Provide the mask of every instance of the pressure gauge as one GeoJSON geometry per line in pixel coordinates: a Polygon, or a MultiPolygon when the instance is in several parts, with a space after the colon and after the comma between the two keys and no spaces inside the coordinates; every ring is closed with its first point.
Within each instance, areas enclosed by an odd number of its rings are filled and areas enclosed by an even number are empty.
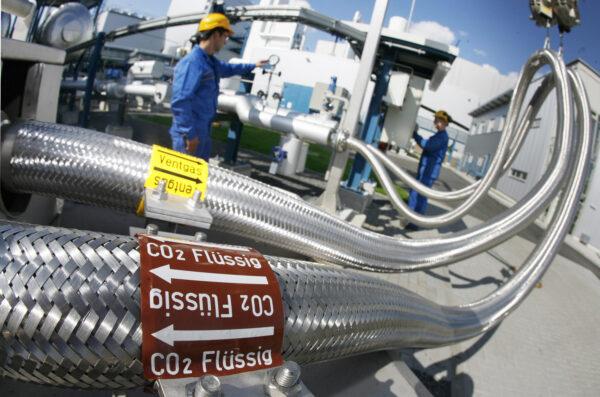
{"type": "Polygon", "coordinates": [[[274,54],[273,54],[269,56],[268,61],[268,62],[271,67],[275,67],[279,62],[280,61],[280,57],[278,55],[274,54]]]}

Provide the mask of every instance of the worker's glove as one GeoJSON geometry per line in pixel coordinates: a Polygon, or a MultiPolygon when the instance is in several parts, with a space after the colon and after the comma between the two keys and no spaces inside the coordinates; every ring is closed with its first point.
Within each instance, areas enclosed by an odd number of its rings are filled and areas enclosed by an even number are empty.
{"type": "Polygon", "coordinates": [[[195,155],[196,151],[200,141],[198,137],[197,137],[190,139],[186,139],[186,151],[188,154],[195,155]]]}

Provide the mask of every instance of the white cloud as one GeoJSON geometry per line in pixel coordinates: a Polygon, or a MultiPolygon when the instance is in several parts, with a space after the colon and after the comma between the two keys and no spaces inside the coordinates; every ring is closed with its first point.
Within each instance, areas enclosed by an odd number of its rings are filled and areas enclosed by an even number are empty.
{"type": "Polygon", "coordinates": [[[498,74],[500,74],[499,70],[495,67],[489,64],[483,64],[482,67],[483,68],[494,72],[498,74]]]}
{"type": "Polygon", "coordinates": [[[463,30],[459,30],[458,32],[459,36],[464,37],[468,36],[468,33],[467,32],[463,30]]]}
{"type": "Polygon", "coordinates": [[[481,56],[482,57],[486,57],[487,55],[486,51],[479,49],[474,49],[474,53],[477,55],[481,56]]]}
{"type": "Polygon", "coordinates": [[[412,33],[423,36],[430,39],[443,43],[448,44],[453,44],[456,40],[456,36],[452,30],[447,27],[440,24],[434,21],[419,21],[411,24],[409,31],[412,33]]]}
{"type": "MultiPolygon", "coordinates": [[[[434,21],[420,21],[418,22],[412,21],[407,32],[446,44],[453,44],[456,40],[456,34],[449,28],[434,21]]],[[[390,19],[388,28],[392,30],[403,32],[405,29],[407,22],[405,18],[398,16],[394,16],[390,19]]],[[[467,32],[461,31],[458,33],[463,37],[467,35],[467,32]]]]}
{"type": "Polygon", "coordinates": [[[514,71],[507,73],[507,77],[516,83],[517,80],[520,72],[514,71]]]}

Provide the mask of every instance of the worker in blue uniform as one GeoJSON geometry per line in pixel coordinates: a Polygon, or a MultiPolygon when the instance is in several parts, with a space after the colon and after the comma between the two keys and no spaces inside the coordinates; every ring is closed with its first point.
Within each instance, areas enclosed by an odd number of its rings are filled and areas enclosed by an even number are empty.
{"type": "Polygon", "coordinates": [[[249,73],[255,68],[265,65],[268,61],[260,61],[254,64],[232,64],[218,60],[214,55],[224,47],[230,36],[234,33],[227,17],[219,13],[211,13],[200,21],[197,33],[191,40],[197,43],[189,54],[179,61],[175,69],[172,90],[171,108],[173,116],[173,121],[170,131],[173,149],[181,152],[190,154],[208,160],[211,152],[211,142],[210,133],[213,120],[216,114],[220,79],[249,73]]]}
{"type": "MultiPolygon", "coordinates": [[[[441,168],[447,152],[449,139],[446,130],[447,126],[453,120],[445,110],[439,110],[435,113],[434,120],[434,125],[437,131],[434,135],[427,139],[424,138],[418,134],[416,128],[413,134],[413,138],[422,149],[422,154],[419,163],[417,177],[418,181],[427,187],[431,187],[435,181],[439,176],[441,168]]],[[[410,191],[408,206],[419,214],[425,214],[427,207],[427,198],[413,190],[410,191]]],[[[409,224],[407,229],[415,229],[415,225],[409,224]]]]}

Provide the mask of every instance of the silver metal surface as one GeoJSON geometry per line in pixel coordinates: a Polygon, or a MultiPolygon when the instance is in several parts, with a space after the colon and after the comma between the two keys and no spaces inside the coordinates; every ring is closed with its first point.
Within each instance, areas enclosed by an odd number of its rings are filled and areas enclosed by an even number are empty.
{"type": "Polygon", "coordinates": [[[144,197],[144,214],[147,218],[156,219],[182,224],[199,227],[205,229],[209,229],[213,219],[210,213],[204,205],[200,202],[198,197],[186,198],[174,195],[170,195],[165,192],[157,193],[158,189],[151,189],[147,188],[144,197]]]}
{"type": "MultiPolygon", "coordinates": [[[[544,178],[532,192],[508,211],[470,230],[437,239],[405,240],[381,235],[355,227],[307,203],[295,196],[251,179],[211,165],[205,204],[213,217],[213,228],[234,234],[246,236],[324,261],[379,271],[411,271],[440,266],[477,254],[507,239],[521,230],[538,215],[561,188],[561,177],[565,172],[565,165],[578,156],[559,135],[556,152],[560,154],[550,178],[544,178]]],[[[9,163],[2,167],[6,187],[17,192],[36,192],[130,212],[135,211],[143,190],[151,149],[144,145],[77,128],[27,122],[12,126],[15,144],[8,155],[3,156],[3,161],[9,163]]]]}
{"type": "Polygon", "coordinates": [[[243,123],[274,130],[283,133],[290,133],[305,141],[326,145],[330,144],[331,137],[335,131],[337,126],[337,122],[333,120],[327,120],[314,116],[296,112],[281,108],[268,108],[263,106],[257,97],[250,95],[231,95],[221,94],[218,98],[218,107],[221,112],[235,113],[243,123]]]}
{"type": "MultiPolygon", "coordinates": [[[[549,50],[542,50],[535,53],[524,66],[519,78],[510,103],[505,126],[495,155],[486,174],[473,188],[463,203],[443,214],[430,216],[420,214],[410,209],[397,193],[395,185],[389,176],[384,166],[378,162],[376,155],[366,149],[366,145],[352,137],[347,138],[347,145],[360,152],[373,167],[374,171],[388,194],[393,205],[403,217],[415,224],[426,227],[438,227],[451,224],[459,220],[470,211],[495,183],[504,169],[504,161],[508,155],[509,150],[515,136],[521,136],[519,129],[521,125],[529,126],[529,122],[521,122],[520,113],[527,90],[536,72],[544,65],[548,65],[552,68],[557,93],[558,111],[558,119],[557,134],[565,139],[564,149],[559,158],[560,163],[555,165],[555,169],[560,170],[554,181],[560,183],[565,174],[566,166],[564,159],[568,152],[569,141],[571,112],[570,93],[569,83],[566,74],[566,69],[562,60],[557,54],[549,50]]],[[[525,120],[529,120],[531,116],[535,117],[535,113],[531,112],[525,120]]],[[[536,103],[535,107],[539,107],[542,103],[536,103]]],[[[540,89],[544,92],[544,84],[540,89]]],[[[519,140],[515,144],[520,145],[519,140]]]]}
{"type": "MultiPolygon", "coordinates": [[[[450,191],[439,191],[424,185],[417,180],[407,171],[400,167],[391,159],[378,149],[370,145],[366,145],[361,141],[354,139],[347,142],[350,149],[359,151],[368,150],[372,156],[382,163],[383,166],[408,186],[408,187],[429,198],[441,201],[452,201],[463,200],[474,192],[480,181],[476,181],[471,185],[465,187],[458,190],[450,191]]],[[[551,91],[554,87],[552,78],[547,77],[536,91],[524,111],[518,128],[513,131],[503,131],[503,134],[511,134],[511,139],[509,139],[511,145],[502,167],[499,171],[502,176],[510,167],[514,161],[526,137],[531,124],[537,116],[538,111],[551,91]]],[[[492,161],[501,161],[499,158],[492,161]]]]}
{"type": "MultiPolygon", "coordinates": [[[[137,242],[132,238],[46,227],[4,223],[0,228],[0,282],[1,366],[5,376],[40,383],[87,388],[125,388],[145,383],[140,374],[139,349],[141,330],[139,319],[139,283],[137,242]]],[[[434,347],[453,343],[473,337],[497,325],[523,301],[548,268],[571,224],[589,167],[591,153],[590,114],[582,83],[574,73],[568,72],[575,92],[579,130],[576,161],[569,164],[568,178],[554,219],[545,237],[511,279],[496,291],[473,303],[456,307],[440,306],[393,284],[348,270],[280,258],[266,257],[280,282],[285,313],[284,357],[302,363],[335,359],[371,351],[404,347],[434,347]]]]}
{"type": "Polygon", "coordinates": [[[221,390],[221,383],[218,377],[211,375],[204,375],[197,381],[195,386],[194,393],[194,397],[218,397],[222,395],[221,390]]]}
{"type": "Polygon", "coordinates": [[[270,397],[314,397],[312,393],[305,386],[300,379],[301,368],[295,361],[286,361],[282,366],[271,371],[271,372],[267,378],[265,386],[265,394],[270,397]]]}
{"type": "MultiPolygon", "coordinates": [[[[5,375],[16,379],[47,384],[88,388],[125,388],[146,383],[141,377],[140,350],[141,325],[139,321],[139,275],[137,243],[133,238],[47,227],[5,223],[0,226],[0,322],[2,329],[0,364],[5,375]]],[[[577,95],[578,121],[581,133],[577,138],[580,156],[569,169],[569,180],[547,235],[521,268],[498,290],[474,303],[457,307],[441,306],[393,284],[348,270],[281,258],[266,257],[279,280],[285,311],[284,358],[302,363],[335,359],[372,351],[405,347],[434,347],[453,343],[473,337],[497,325],[523,301],[549,266],[572,221],[589,167],[591,144],[589,112],[581,81],[570,72],[577,95]]]]}
{"type": "MultiPolygon", "coordinates": [[[[341,136],[345,134],[350,137],[354,137],[357,133],[360,117],[360,112],[367,87],[370,82],[379,44],[381,32],[388,3],[388,0],[378,0],[374,2],[372,15],[367,36],[360,60],[359,69],[357,73],[347,111],[340,127],[341,136]]],[[[328,172],[328,180],[324,191],[318,201],[319,205],[327,211],[334,214],[337,210],[338,200],[338,191],[349,156],[349,152],[345,151],[342,152],[334,151],[328,172]]]]}
{"type": "Polygon", "coordinates": [[[94,30],[92,17],[86,6],[73,2],[64,4],[52,11],[42,26],[40,32],[38,39],[41,43],[57,48],[64,49],[92,39],[94,30]]]}

